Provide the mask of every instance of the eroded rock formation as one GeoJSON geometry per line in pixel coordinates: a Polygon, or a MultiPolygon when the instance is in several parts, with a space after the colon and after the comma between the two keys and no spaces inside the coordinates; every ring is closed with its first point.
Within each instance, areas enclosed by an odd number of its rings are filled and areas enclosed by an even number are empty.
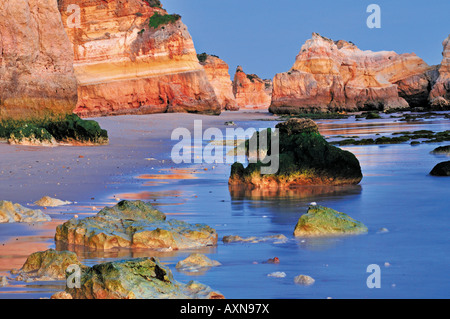
{"type": "Polygon", "coordinates": [[[271,98],[271,80],[264,80],[260,78],[254,74],[246,74],[243,70],[241,66],[238,66],[234,77],[233,84],[233,92],[235,96],[237,104],[240,108],[261,109],[266,109],[270,106],[271,98]]]}
{"type": "Polygon", "coordinates": [[[294,65],[289,72],[282,73],[275,75],[272,102],[270,110],[275,113],[292,113],[316,111],[337,111],[344,110],[353,111],[363,109],[381,109],[404,108],[409,106],[407,99],[411,96],[410,101],[422,101],[426,99],[432,69],[421,59],[414,54],[398,54],[394,52],[384,51],[376,52],[359,50],[353,43],[341,40],[336,42],[313,32],[312,39],[306,41],[296,59],[294,65]],[[400,97],[398,86],[403,93],[400,97]]]}
{"type": "Polygon", "coordinates": [[[213,114],[220,114],[220,105],[203,68],[199,63],[191,36],[178,15],[170,15],[162,8],[159,1],[133,0],[126,1],[114,0],[59,0],[59,7],[64,25],[72,43],[75,60],[74,67],[79,86],[78,91],[79,96],[76,113],[82,116],[153,113],[164,112],[191,112],[213,114]]]}
{"type": "Polygon", "coordinates": [[[438,68],[438,77],[430,93],[429,100],[431,105],[435,107],[450,107],[450,34],[443,42],[443,59],[440,66],[438,68]]]}
{"type": "Polygon", "coordinates": [[[19,120],[25,120],[47,118],[63,116],[72,112],[77,102],[77,85],[73,68],[73,54],[70,49],[70,42],[64,30],[56,1],[38,0],[1,0],[0,5],[0,120],[10,119],[19,120]]]}
{"type": "Polygon", "coordinates": [[[216,56],[203,53],[199,55],[198,54],[200,63],[204,68],[206,72],[209,81],[213,87],[216,95],[223,110],[237,111],[239,107],[236,101],[232,88],[232,83],[230,77],[229,71],[229,67],[225,61],[216,56]]]}

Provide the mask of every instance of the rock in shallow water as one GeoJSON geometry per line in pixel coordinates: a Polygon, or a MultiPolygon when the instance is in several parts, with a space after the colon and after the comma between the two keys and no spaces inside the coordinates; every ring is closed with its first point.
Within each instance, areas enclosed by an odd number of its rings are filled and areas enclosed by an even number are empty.
{"type": "Polygon", "coordinates": [[[103,209],[95,216],[82,219],[72,219],[57,227],[55,240],[69,244],[85,246],[96,249],[106,250],[117,247],[144,248],[151,249],[171,248],[175,250],[212,246],[217,243],[217,234],[215,230],[205,224],[189,224],[183,221],[173,220],[166,221],[166,216],[161,212],[155,209],[151,204],[140,201],[122,201],[113,207],[107,207],[103,209]]]}
{"type": "Polygon", "coordinates": [[[430,175],[435,176],[450,176],[450,161],[445,161],[447,162],[443,162],[436,165],[430,173],[430,175]]]}
{"type": "Polygon", "coordinates": [[[40,210],[32,210],[24,207],[19,204],[14,204],[8,201],[0,201],[0,223],[12,223],[16,222],[23,223],[44,222],[51,221],[51,218],[40,210]]]}
{"type": "Polygon", "coordinates": [[[56,207],[71,204],[71,202],[67,201],[63,201],[58,199],[52,198],[48,196],[44,196],[33,204],[43,207],[56,207]]]}
{"type": "Polygon", "coordinates": [[[193,271],[193,272],[208,268],[219,266],[221,265],[218,261],[212,260],[206,256],[202,254],[194,253],[185,259],[178,262],[176,266],[177,269],[183,271],[189,271],[187,272],[193,271]]]}
{"type": "Polygon", "coordinates": [[[309,286],[315,283],[315,281],[312,277],[304,275],[300,275],[296,277],[295,276],[294,281],[295,283],[301,285],[309,286]]]}
{"type": "Polygon", "coordinates": [[[81,288],[67,288],[66,291],[73,299],[222,299],[225,297],[217,292],[211,290],[211,288],[197,282],[192,281],[185,285],[174,280],[170,269],[162,266],[157,258],[138,258],[140,259],[126,260],[99,264],[82,271],[81,282],[81,288]]]}
{"type": "Polygon", "coordinates": [[[435,149],[430,153],[432,154],[443,154],[450,155],[450,145],[446,146],[439,147],[435,149]]]}
{"type": "Polygon", "coordinates": [[[345,214],[323,206],[310,206],[308,212],[300,217],[294,231],[294,236],[309,237],[355,234],[366,233],[368,230],[366,226],[360,222],[353,219],[345,214]]]}
{"type": "Polygon", "coordinates": [[[27,279],[38,280],[61,280],[66,278],[66,269],[71,265],[77,265],[82,268],[84,267],[79,261],[76,254],[74,252],[64,251],[56,251],[50,248],[48,251],[36,252],[29,256],[18,274],[17,280],[27,281],[27,279]]]}

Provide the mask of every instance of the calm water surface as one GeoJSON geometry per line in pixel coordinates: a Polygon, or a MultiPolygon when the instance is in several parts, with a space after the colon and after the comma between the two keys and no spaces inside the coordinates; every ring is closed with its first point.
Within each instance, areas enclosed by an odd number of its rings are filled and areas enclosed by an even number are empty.
{"type": "MultiPolygon", "coordinates": [[[[191,252],[156,253],[172,270],[177,281],[197,280],[221,292],[229,298],[450,298],[450,261],[450,178],[433,177],[427,174],[438,163],[450,159],[444,155],[431,155],[430,150],[450,142],[439,144],[354,146],[344,147],[356,155],[361,164],[364,177],[359,186],[335,188],[309,188],[275,194],[268,192],[246,192],[229,189],[227,181],[230,169],[229,164],[187,166],[185,170],[145,171],[141,173],[161,176],[133,176],[123,182],[114,194],[110,194],[104,199],[113,203],[112,198],[152,200],[170,218],[175,218],[194,223],[205,223],[215,228],[219,234],[218,247],[200,250],[223,265],[203,273],[191,274],[176,271],[174,266],[180,260],[188,256],[191,252]],[[299,217],[306,212],[310,202],[333,208],[363,222],[370,229],[367,235],[315,239],[294,238],[292,234],[299,217]],[[255,236],[261,237],[282,233],[288,238],[288,242],[237,243],[225,244],[220,240],[224,235],[255,236]],[[381,267],[381,289],[369,289],[366,284],[367,266],[375,263],[381,267]],[[316,280],[314,285],[307,287],[294,284],[294,277],[301,274],[308,275],[316,280]],[[280,258],[280,265],[266,264],[261,262],[274,257],[280,258]],[[286,272],[286,278],[267,277],[271,272],[286,272]],[[380,228],[387,228],[388,232],[380,232],[380,228]]],[[[319,120],[321,133],[328,137],[339,135],[374,137],[378,134],[389,136],[392,132],[428,129],[435,131],[450,130],[449,119],[437,118],[413,124],[388,119],[356,122],[352,120],[319,120]]],[[[49,297],[53,291],[62,290],[63,283],[26,284],[8,289],[20,298],[49,297]]],[[[103,253],[79,252],[85,263],[90,265],[107,260],[156,255],[148,251],[133,252],[127,251],[103,253]]],[[[277,123],[264,121],[244,122],[235,121],[240,127],[272,127],[277,123]]],[[[3,288],[0,298],[9,295],[3,288]]]]}

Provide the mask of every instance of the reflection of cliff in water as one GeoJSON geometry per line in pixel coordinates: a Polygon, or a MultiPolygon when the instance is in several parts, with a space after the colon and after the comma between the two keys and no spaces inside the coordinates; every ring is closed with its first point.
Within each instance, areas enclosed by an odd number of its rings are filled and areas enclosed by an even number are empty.
{"type": "Polygon", "coordinates": [[[276,199],[287,200],[312,199],[325,195],[329,196],[332,195],[353,195],[360,194],[362,189],[361,185],[331,186],[300,186],[293,188],[280,189],[276,188],[265,189],[257,188],[250,188],[252,187],[230,185],[229,189],[232,200],[246,200],[244,199],[260,201],[276,199]]]}

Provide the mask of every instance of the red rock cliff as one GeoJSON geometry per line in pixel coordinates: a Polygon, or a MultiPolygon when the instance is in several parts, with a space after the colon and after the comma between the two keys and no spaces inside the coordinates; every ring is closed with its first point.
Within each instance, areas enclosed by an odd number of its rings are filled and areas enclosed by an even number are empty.
{"type": "MultiPolygon", "coordinates": [[[[285,113],[309,111],[346,110],[352,111],[360,109],[383,109],[408,107],[407,101],[399,95],[397,83],[405,79],[411,79],[416,75],[422,75],[431,68],[421,59],[414,54],[398,54],[394,52],[383,51],[379,52],[361,51],[351,42],[331,40],[314,33],[311,39],[306,41],[297,57],[294,65],[289,72],[275,75],[272,102],[270,110],[275,113],[285,113]]],[[[404,89],[409,89],[405,82],[404,89]]]]}
{"type": "Polygon", "coordinates": [[[204,67],[209,81],[213,87],[216,95],[223,110],[229,110],[234,111],[239,109],[239,107],[234,96],[232,88],[232,83],[230,77],[229,71],[229,67],[226,62],[216,56],[210,55],[204,53],[199,55],[200,64],[204,67]]]}
{"type": "Polygon", "coordinates": [[[443,59],[441,64],[438,68],[438,77],[430,93],[429,100],[431,105],[435,107],[450,107],[450,35],[443,41],[443,59]]]}
{"type": "Polygon", "coordinates": [[[72,112],[76,104],[77,98],[77,86],[73,68],[73,55],[70,49],[70,42],[64,30],[58,10],[57,1],[39,0],[0,0],[0,120],[9,118],[18,119],[45,118],[64,115],[72,112]]]}
{"type": "Polygon", "coordinates": [[[199,64],[192,39],[186,27],[178,15],[168,15],[157,0],[59,0],[60,8],[64,25],[73,45],[75,60],[74,66],[79,86],[78,91],[79,97],[76,113],[82,116],[153,113],[160,112],[196,112],[210,114],[220,114],[220,107],[217,98],[202,66],[199,64]],[[80,7],[80,27],[73,27],[76,10],[73,5],[80,7]]]}
{"type": "Polygon", "coordinates": [[[243,70],[241,66],[238,66],[234,77],[233,84],[233,92],[235,96],[237,103],[240,108],[261,109],[266,109],[270,106],[271,98],[271,80],[263,80],[256,75],[252,74],[247,75],[243,70]]]}

